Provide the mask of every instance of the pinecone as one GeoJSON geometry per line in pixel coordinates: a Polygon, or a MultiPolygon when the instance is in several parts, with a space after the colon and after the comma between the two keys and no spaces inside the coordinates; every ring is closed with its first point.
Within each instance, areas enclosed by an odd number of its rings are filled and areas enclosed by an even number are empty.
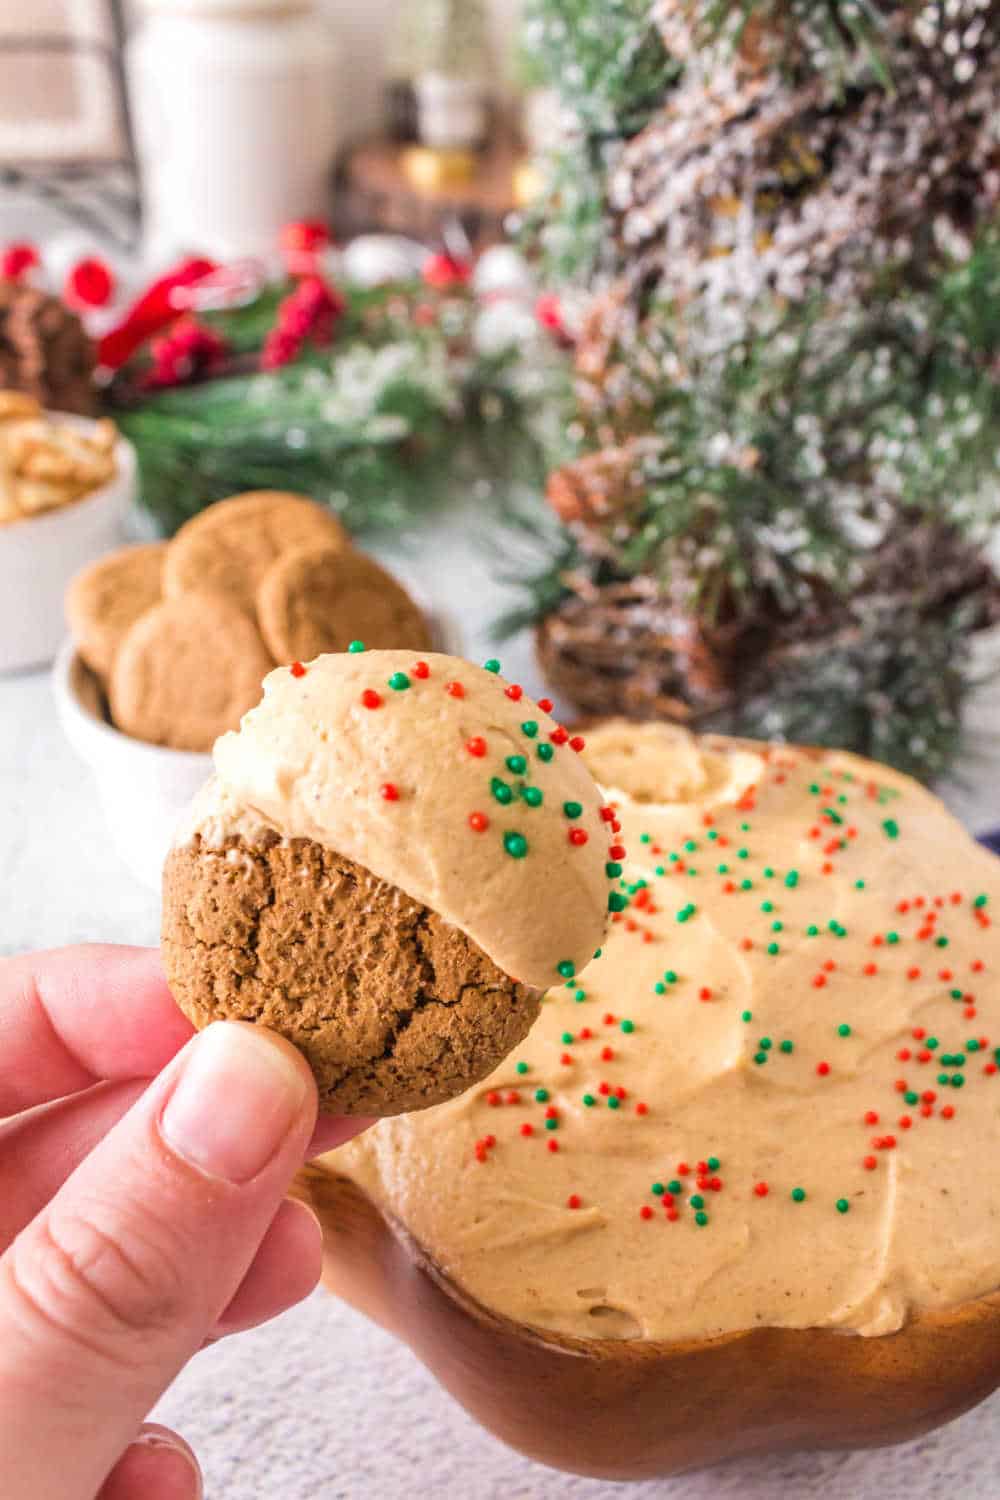
{"type": "Polygon", "coordinates": [[[37,398],[47,409],[89,415],[97,408],[97,393],[93,381],[95,350],[78,317],[58,299],[29,285],[0,280],[0,388],[19,390],[37,398]]]}
{"type": "Polygon", "coordinates": [[[603,449],[566,464],[550,473],[546,487],[546,500],[564,523],[599,524],[627,513],[642,501],[641,446],[637,441],[622,446],[603,449]]]}

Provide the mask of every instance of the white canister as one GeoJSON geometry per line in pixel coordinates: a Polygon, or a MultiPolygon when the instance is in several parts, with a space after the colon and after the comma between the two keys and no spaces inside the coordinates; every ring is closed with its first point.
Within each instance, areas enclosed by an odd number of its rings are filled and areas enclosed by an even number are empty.
{"type": "Polygon", "coordinates": [[[142,0],[144,19],[127,50],[129,85],[142,173],[147,257],[157,263],[190,250],[223,258],[274,253],[280,228],[290,220],[327,216],[336,133],[333,37],[312,0],[142,0]]]}

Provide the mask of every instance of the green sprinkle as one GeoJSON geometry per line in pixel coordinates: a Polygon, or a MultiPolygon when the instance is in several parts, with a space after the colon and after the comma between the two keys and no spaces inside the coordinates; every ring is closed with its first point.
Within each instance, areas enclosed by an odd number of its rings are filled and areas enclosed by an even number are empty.
{"type": "Polygon", "coordinates": [[[540,788],[532,786],[522,786],[520,789],[520,794],[525,803],[532,808],[540,806],[543,801],[543,794],[540,788]]]}
{"type": "Polygon", "coordinates": [[[709,841],[715,842],[719,836],[717,830],[713,829],[708,832],[707,837],[709,841]]]}
{"type": "Polygon", "coordinates": [[[657,1196],[663,1196],[666,1191],[665,1185],[660,1182],[654,1182],[651,1186],[651,1193],[657,1196]]]}
{"type": "Polygon", "coordinates": [[[806,936],[814,937],[819,934],[819,928],[814,924],[810,924],[806,930],[806,936]]]}
{"type": "Polygon", "coordinates": [[[695,905],[689,903],[679,910],[676,915],[676,920],[680,923],[685,923],[695,914],[697,909],[695,905]]]}
{"type": "Polygon", "coordinates": [[[610,892],[608,899],[608,910],[613,913],[618,913],[624,910],[628,906],[627,898],[619,892],[610,892]]]}
{"type": "Polygon", "coordinates": [[[963,990],[956,988],[954,988],[949,991],[950,997],[954,1000],[962,1000],[963,996],[963,990]]]}
{"type": "Polygon", "coordinates": [[[691,1196],[689,1201],[691,1206],[696,1209],[702,1209],[704,1206],[704,1198],[699,1194],[695,1194],[691,1196]]]}
{"type": "Polygon", "coordinates": [[[667,1184],[667,1190],[674,1196],[681,1194],[684,1190],[682,1182],[678,1179],[672,1179],[667,1184]]]}
{"type": "Polygon", "coordinates": [[[663,983],[658,981],[653,985],[654,993],[660,995],[666,993],[666,985],[663,983]]]}
{"type": "Polygon", "coordinates": [[[818,795],[821,789],[818,783],[811,783],[808,789],[811,794],[818,795]]]}
{"type": "Polygon", "coordinates": [[[516,832],[506,832],[503,837],[504,850],[513,858],[518,859],[524,858],[528,851],[528,842],[524,836],[516,832]]]}
{"type": "Polygon", "coordinates": [[[842,825],[844,820],[842,816],[834,808],[828,807],[822,810],[824,816],[832,823],[836,825],[842,825]]]}
{"type": "Polygon", "coordinates": [[[556,970],[564,979],[571,979],[575,974],[575,966],[573,962],[569,960],[562,960],[556,966],[556,970]]]}
{"type": "Polygon", "coordinates": [[[526,1074],[529,1070],[529,1065],[525,1062],[521,1061],[516,1064],[516,1072],[521,1075],[526,1074]]]}
{"type": "Polygon", "coordinates": [[[585,1093],[582,1097],[583,1104],[587,1107],[593,1107],[596,1102],[595,1096],[589,1093],[585,1093]]]}
{"type": "Polygon", "coordinates": [[[547,1118],[544,1122],[545,1129],[552,1131],[557,1130],[559,1121],[554,1117],[552,1118],[547,1118]]]}
{"type": "Polygon", "coordinates": [[[778,942],[772,941],[767,946],[767,951],[769,955],[774,956],[778,954],[780,950],[778,942]]]}
{"type": "Polygon", "coordinates": [[[577,989],[574,993],[574,1001],[577,1003],[582,1003],[586,998],[586,992],[582,989],[577,989]]]}
{"type": "Polygon", "coordinates": [[[365,644],[359,640],[354,640],[349,643],[348,652],[353,654],[362,653],[366,650],[365,644]]]}
{"type": "Polygon", "coordinates": [[[978,1040],[973,1038],[968,1040],[966,1043],[966,1050],[970,1052],[978,1052],[980,1049],[980,1044],[978,1040]]]}
{"type": "Polygon", "coordinates": [[[620,1107],[620,1100],[614,1095],[608,1096],[607,1104],[609,1109],[616,1110],[620,1107]]]}
{"type": "Polygon", "coordinates": [[[985,907],[988,903],[988,896],[985,894],[979,894],[974,899],[973,903],[974,908],[980,908],[985,907]]]}
{"type": "Polygon", "coordinates": [[[838,1212],[845,1215],[849,1210],[850,1206],[848,1200],[844,1198],[840,1198],[836,1202],[835,1206],[838,1212]]]}
{"type": "Polygon", "coordinates": [[[851,1036],[851,1027],[846,1023],[840,1023],[837,1028],[837,1033],[840,1037],[845,1038],[851,1036]]]}
{"type": "Polygon", "coordinates": [[[940,936],[935,939],[935,946],[939,948],[946,948],[949,944],[949,939],[945,936],[940,936]]]}
{"type": "Polygon", "coordinates": [[[773,1045],[771,1037],[764,1037],[760,1038],[758,1045],[761,1050],[765,1051],[769,1051],[773,1045]]]}
{"type": "Polygon", "coordinates": [[[771,930],[775,932],[781,932],[784,927],[784,923],[778,919],[771,923],[771,930]]]}
{"type": "Polygon", "coordinates": [[[799,880],[799,873],[795,870],[790,870],[785,877],[785,885],[789,888],[795,888],[799,880]]]}
{"type": "Polygon", "coordinates": [[[758,1065],[762,1065],[766,1063],[768,1059],[768,1053],[758,1051],[754,1056],[753,1061],[758,1065]]]}
{"type": "Polygon", "coordinates": [[[664,865],[657,865],[655,868],[655,874],[660,877],[664,876],[666,872],[664,865]]]}
{"type": "Polygon", "coordinates": [[[899,832],[899,826],[895,819],[890,818],[883,821],[882,826],[885,833],[891,839],[897,839],[899,832]]]}
{"type": "Polygon", "coordinates": [[[769,879],[774,877],[775,873],[774,869],[770,867],[764,867],[763,872],[764,877],[769,879]]]}
{"type": "Polygon", "coordinates": [[[790,1040],[786,1039],[781,1041],[780,1046],[780,1051],[785,1054],[790,1054],[794,1049],[794,1043],[790,1040]]]}
{"type": "Polygon", "coordinates": [[[669,985],[677,982],[678,976],[676,972],[672,970],[666,970],[664,973],[664,978],[669,985]]]}
{"type": "Polygon", "coordinates": [[[942,1086],[948,1086],[950,1081],[948,1073],[940,1073],[937,1077],[938,1084],[942,1086]]]}
{"type": "Polygon", "coordinates": [[[860,890],[865,889],[865,882],[862,878],[855,881],[855,889],[860,890]]]}
{"type": "Polygon", "coordinates": [[[669,855],[669,860],[672,864],[678,862],[680,858],[679,854],[675,852],[671,852],[669,855]]]}
{"type": "Polygon", "coordinates": [[[548,762],[552,760],[554,753],[554,747],[550,744],[546,743],[542,743],[537,746],[537,752],[538,758],[544,762],[548,762]]]}
{"type": "Polygon", "coordinates": [[[561,1038],[561,1040],[564,1045],[569,1045],[573,1043],[574,1039],[574,1034],[569,1032],[563,1032],[561,1038]]]}
{"type": "Polygon", "coordinates": [[[513,792],[510,786],[501,779],[497,777],[492,777],[490,784],[491,792],[496,801],[505,806],[513,801],[513,792]]]}
{"type": "Polygon", "coordinates": [[[919,1101],[919,1093],[908,1089],[903,1096],[904,1100],[907,1104],[912,1106],[917,1104],[919,1101]]]}
{"type": "Polygon", "coordinates": [[[683,846],[686,852],[695,852],[700,847],[695,840],[686,840],[683,846]]]}
{"type": "Polygon", "coordinates": [[[640,833],[640,843],[647,844],[651,842],[651,836],[648,832],[640,833]]]}
{"type": "Polygon", "coordinates": [[[744,860],[749,857],[749,850],[745,848],[742,848],[737,851],[737,858],[744,860]]]}
{"type": "Polygon", "coordinates": [[[899,937],[898,933],[894,931],[891,931],[886,934],[886,942],[893,946],[899,942],[899,937]]]}
{"type": "Polygon", "coordinates": [[[410,680],[407,674],[401,671],[393,672],[388,680],[388,686],[395,691],[401,691],[410,688],[410,680]]]}
{"type": "Polygon", "coordinates": [[[925,1047],[931,1051],[936,1050],[939,1045],[939,1041],[937,1037],[930,1037],[925,1040],[925,1047]]]}
{"type": "Polygon", "coordinates": [[[717,1171],[721,1164],[720,1159],[714,1156],[711,1156],[707,1158],[706,1164],[711,1172],[717,1171]]]}
{"type": "Polygon", "coordinates": [[[796,1187],[791,1190],[790,1197],[794,1202],[799,1203],[805,1201],[807,1195],[804,1189],[800,1187],[796,1187]]]}
{"type": "Polygon", "coordinates": [[[744,1010],[741,1014],[741,1020],[746,1023],[750,1022],[752,1019],[752,1011],[748,1010],[744,1010]]]}
{"type": "Polygon", "coordinates": [[[720,863],[717,867],[717,874],[724,875],[729,872],[729,866],[725,863],[720,863]]]}
{"type": "Polygon", "coordinates": [[[529,720],[521,723],[521,730],[528,738],[534,738],[538,732],[538,722],[529,720]]]}
{"type": "Polygon", "coordinates": [[[608,878],[615,878],[621,875],[622,871],[622,865],[614,861],[610,861],[605,863],[605,871],[608,878]]]}
{"type": "Polygon", "coordinates": [[[485,670],[491,673],[496,674],[500,672],[500,662],[494,658],[489,658],[483,665],[485,670]]]}
{"type": "Polygon", "coordinates": [[[762,912],[769,913],[774,910],[774,903],[769,900],[765,900],[761,905],[760,909],[762,912]]]}
{"type": "Polygon", "coordinates": [[[742,822],[740,826],[741,831],[747,832],[750,831],[751,825],[746,822],[742,822]]]}
{"type": "Polygon", "coordinates": [[[959,1088],[964,1086],[965,1079],[962,1074],[957,1073],[952,1075],[950,1082],[952,1087],[959,1088]]]}
{"type": "Polygon", "coordinates": [[[594,952],[593,957],[595,959],[599,959],[602,955],[603,950],[602,947],[598,947],[594,952]]]}
{"type": "Polygon", "coordinates": [[[536,1102],[543,1103],[548,1101],[549,1097],[549,1091],[545,1088],[539,1088],[535,1090],[534,1097],[536,1102]]]}
{"type": "Polygon", "coordinates": [[[703,1227],[708,1224],[709,1220],[707,1213],[700,1211],[695,1214],[694,1219],[695,1223],[700,1227],[703,1227]]]}
{"type": "Polygon", "coordinates": [[[633,1021],[629,1019],[623,1019],[620,1024],[620,1029],[625,1034],[629,1034],[633,1033],[635,1029],[635,1025],[633,1021]]]}
{"type": "Polygon", "coordinates": [[[566,801],[563,805],[563,811],[566,817],[570,819],[575,819],[581,816],[583,809],[581,803],[574,801],[566,801]]]}
{"type": "Polygon", "coordinates": [[[527,762],[526,757],[520,754],[512,754],[506,758],[505,763],[509,771],[517,775],[523,775],[527,768],[527,762]]]}
{"type": "Polygon", "coordinates": [[[748,878],[741,881],[740,888],[745,891],[753,889],[753,884],[752,880],[748,878]]]}

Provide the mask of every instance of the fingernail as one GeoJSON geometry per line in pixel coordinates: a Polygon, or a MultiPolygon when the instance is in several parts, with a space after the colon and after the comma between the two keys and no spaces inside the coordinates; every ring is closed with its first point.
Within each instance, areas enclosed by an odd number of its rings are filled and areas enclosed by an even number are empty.
{"type": "Polygon", "coordinates": [[[151,1423],[145,1424],[128,1448],[120,1466],[129,1493],[149,1493],[155,1484],[157,1495],[183,1496],[185,1500],[202,1500],[204,1493],[202,1474],[195,1454],[181,1437],[166,1427],[151,1423]],[[155,1461],[150,1474],[142,1471],[155,1461]],[[134,1487],[133,1481],[141,1481],[141,1487],[134,1487]],[[145,1455],[149,1455],[149,1463],[144,1463],[145,1455]]]}
{"type": "Polygon", "coordinates": [[[308,1085],[303,1073],[279,1043],[249,1023],[215,1022],[190,1043],[180,1080],[161,1115],[161,1132],[169,1148],[206,1174],[237,1184],[249,1181],[269,1163],[297,1121],[305,1105],[308,1085]]]}

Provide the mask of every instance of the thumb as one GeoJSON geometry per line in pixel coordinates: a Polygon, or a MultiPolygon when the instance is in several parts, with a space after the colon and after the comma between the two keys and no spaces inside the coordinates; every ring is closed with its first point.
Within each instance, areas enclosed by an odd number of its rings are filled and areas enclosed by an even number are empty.
{"type": "Polygon", "coordinates": [[[155,1401],[200,1345],[237,1290],[301,1160],[316,1118],[316,1095],[311,1075],[300,1055],[278,1037],[251,1024],[216,1023],[192,1040],[0,1259],[0,1488],[6,1497],[82,1500],[95,1494],[155,1401]]]}

